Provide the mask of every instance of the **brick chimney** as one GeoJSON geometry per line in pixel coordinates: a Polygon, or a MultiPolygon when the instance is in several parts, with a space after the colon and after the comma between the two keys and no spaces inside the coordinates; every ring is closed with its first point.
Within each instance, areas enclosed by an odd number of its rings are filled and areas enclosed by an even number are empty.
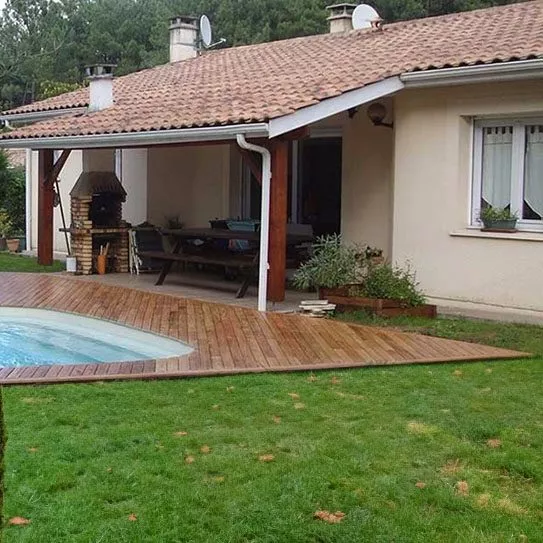
{"type": "Polygon", "coordinates": [[[197,57],[198,52],[198,36],[199,32],[198,21],[197,17],[185,16],[178,16],[170,20],[170,63],[197,57]]]}
{"type": "Polygon", "coordinates": [[[90,98],[89,103],[89,111],[99,111],[107,108],[113,106],[113,71],[116,66],[112,64],[98,64],[86,67],[86,74],[89,81],[90,98]]]}
{"type": "Polygon", "coordinates": [[[352,17],[353,12],[358,4],[346,3],[341,3],[328,6],[326,8],[331,13],[327,20],[330,22],[330,33],[346,32],[353,30],[352,17]]]}

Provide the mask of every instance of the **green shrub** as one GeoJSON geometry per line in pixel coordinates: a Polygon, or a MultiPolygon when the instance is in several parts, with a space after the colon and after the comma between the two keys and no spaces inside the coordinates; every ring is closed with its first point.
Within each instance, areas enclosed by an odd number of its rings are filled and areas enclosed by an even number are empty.
{"type": "Polygon", "coordinates": [[[293,286],[298,289],[319,288],[334,288],[353,283],[360,279],[359,255],[355,247],[343,244],[339,235],[329,235],[327,236],[319,237],[313,247],[313,253],[309,260],[300,266],[293,276],[293,286]]]}
{"type": "Polygon", "coordinates": [[[26,196],[26,185],[25,172],[23,168],[20,167],[11,169],[11,174],[6,192],[6,199],[3,205],[7,212],[12,222],[13,230],[13,234],[21,235],[24,234],[26,227],[26,216],[25,212],[26,206],[25,200],[26,196]]]}
{"type": "Polygon", "coordinates": [[[6,237],[11,235],[12,229],[12,223],[9,216],[5,210],[0,208],[0,237],[6,237]]]}
{"type": "Polygon", "coordinates": [[[7,214],[11,224],[12,234],[19,233],[23,233],[25,229],[25,172],[23,167],[10,168],[7,155],[4,151],[0,150],[0,206],[7,214]]]}
{"type": "Polygon", "coordinates": [[[425,298],[420,289],[414,272],[412,272],[409,266],[404,268],[386,263],[375,266],[369,266],[360,289],[362,295],[366,297],[399,300],[407,306],[418,306],[425,303],[425,298]]]}
{"type": "Polygon", "coordinates": [[[398,300],[407,306],[417,306],[425,303],[425,298],[420,289],[414,273],[409,266],[404,267],[394,266],[388,263],[374,263],[376,258],[380,259],[382,255],[382,250],[375,248],[344,244],[339,235],[331,235],[318,238],[313,247],[313,253],[310,259],[295,272],[293,279],[293,286],[298,289],[319,288],[334,288],[346,286],[351,286],[348,290],[350,296],[360,296],[372,298],[393,299],[398,300]]]}

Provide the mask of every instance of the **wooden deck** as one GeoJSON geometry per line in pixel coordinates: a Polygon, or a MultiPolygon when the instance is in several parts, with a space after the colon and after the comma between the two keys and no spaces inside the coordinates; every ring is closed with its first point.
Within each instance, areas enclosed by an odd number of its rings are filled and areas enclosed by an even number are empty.
{"type": "Polygon", "coordinates": [[[55,275],[0,273],[0,306],[39,308],[69,312],[110,321],[182,340],[195,349],[190,355],[184,357],[126,363],[38,366],[0,369],[0,385],[94,381],[99,380],[164,378],[229,374],[253,372],[331,369],[368,366],[519,358],[527,355],[522,353],[474,344],[299,316],[274,313],[261,314],[251,309],[224,305],[108,285],[55,275]]]}

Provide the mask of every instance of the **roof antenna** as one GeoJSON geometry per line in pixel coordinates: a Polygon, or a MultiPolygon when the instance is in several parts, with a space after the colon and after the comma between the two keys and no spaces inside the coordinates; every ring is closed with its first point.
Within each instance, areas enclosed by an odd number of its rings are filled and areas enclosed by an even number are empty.
{"type": "Polygon", "coordinates": [[[211,24],[209,19],[205,14],[200,17],[199,23],[200,37],[201,50],[204,49],[206,50],[214,48],[224,43],[226,43],[226,39],[222,38],[216,42],[213,43],[212,30],[211,24]]]}

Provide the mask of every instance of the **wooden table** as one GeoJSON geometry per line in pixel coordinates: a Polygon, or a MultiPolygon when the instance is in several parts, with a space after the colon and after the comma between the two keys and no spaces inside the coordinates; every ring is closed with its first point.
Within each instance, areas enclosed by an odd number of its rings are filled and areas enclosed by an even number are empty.
{"type": "MultiPolygon", "coordinates": [[[[229,268],[236,268],[243,272],[245,276],[241,285],[236,294],[236,298],[243,298],[258,267],[260,242],[260,233],[256,232],[203,228],[187,228],[183,229],[162,229],[161,234],[176,239],[171,252],[159,251],[141,251],[140,256],[157,260],[163,261],[163,266],[157,281],[155,285],[162,285],[167,276],[170,272],[174,262],[220,265],[229,268]],[[228,249],[216,250],[186,251],[187,241],[201,240],[208,244],[217,241],[243,240],[250,242],[255,250],[237,253],[228,249]]],[[[297,234],[287,234],[287,248],[313,241],[312,236],[297,234]]]]}

